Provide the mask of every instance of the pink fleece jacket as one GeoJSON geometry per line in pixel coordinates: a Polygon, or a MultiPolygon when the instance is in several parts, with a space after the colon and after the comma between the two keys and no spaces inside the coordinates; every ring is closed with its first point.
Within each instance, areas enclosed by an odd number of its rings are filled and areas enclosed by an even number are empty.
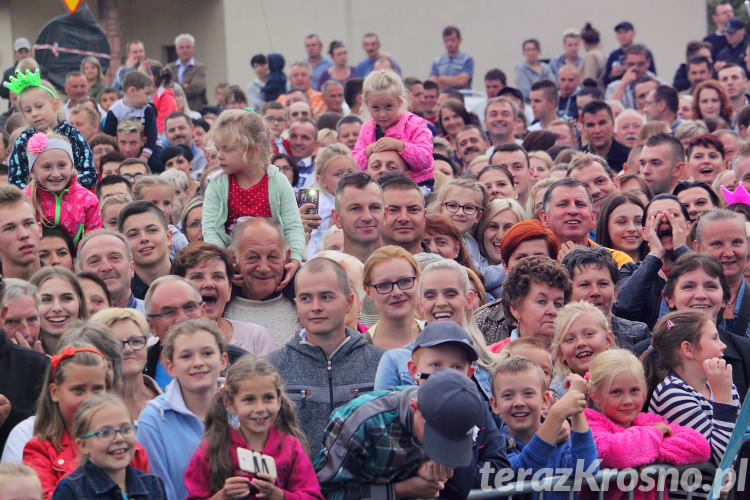
{"type": "MultiPolygon", "coordinates": [[[[275,484],[284,491],[284,500],[324,500],[315,472],[309,459],[302,446],[297,439],[271,427],[266,444],[262,452],[274,458],[278,476],[275,484]]],[[[203,441],[193,456],[185,472],[184,480],[188,491],[187,500],[208,499],[217,492],[210,489],[210,478],[208,448],[208,441],[203,441]]],[[[238,447],[248,448],[247,444],[241,435],[237,432],[230,430],[231,441],[229,450],[236,476],[252,477],[252,475],[240,470],[238,461],[237,452],[238,447]]]]}
{"type": "MultiPolygon", "coordinates": [[[[630,427],[625,428],[617,424],[596,410],[586,408],[585,415],[593,434],[602,468],[632,468],[654,463],[666,463],[680,465],[704,462],[710,458],[710,447],[704,436],[691,428],[670,424],[660,416],[650,413],[639,413],[630,427]],[[673,434],[665,437],[659,429],[653,425],[659,421],[672,429],[673,434]]],[[[656,489],[644,492],[639,488],[635,488],[635,499],[656,499],[656,489]]],[[[622,493],[616,490],[605,494],[605,498],[617,498],[622,493]]]]}
{"type": "MultiPolygon", "coordinates": [[[[43,213],[47,220],[54,225],[63,227],[73,240],[75,244],[79,242],[85,232],[90,232],[102,227],[101,213],[98,199],[93,193],[77,183],[77,177],[73,176],[69,185],[61,194],[54,194],[39,186],[37,188],[37,196],[43,213]]],[[[24,194],[31,199],[30,188],[28,184],[24,189],[24,194]]]]}
{"type": "MultiPolygon", "coordinates": [[[[410,167],[408,175],[414,182],[419,183],[433,178],[434,163],[433,156],[432,135],[424,119],[408,111],[403,111],[397,123],[385,131],[385,137],[395,138],[404,142],[404,150],[399,153],[402,158],[410,167]]],[[[366,171],[368,159],[365,153],[366,148],[375,141],[376,124],[372,118],[362,125],[358,139],[353,152],[354,157],[362,171],[366,171]]]]}

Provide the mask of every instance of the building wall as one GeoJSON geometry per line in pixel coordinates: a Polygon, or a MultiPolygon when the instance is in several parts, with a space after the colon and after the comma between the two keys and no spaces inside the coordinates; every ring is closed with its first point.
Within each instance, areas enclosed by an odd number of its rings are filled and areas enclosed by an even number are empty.
{"type": "MultiPolygon", "coordinates": [[[[245,85],[254,78],[248,62],[255,53],[281,52],[287,60],[287,71],[292,61],[304,58],[304,36],[311,32],[318,32],[326,45],[334,38],[342,40],[349,49],[349,62],[354,65],[365,56],[361,48],[361,34],[372,30],[380,35],[383,51],[392,54],[408,76],[427,77],[432,59],[444,51],[440,34],[445,25],[454,24],[463,31],[463,50],[475,57],[474,89],[482,90],[482,74],[492,67],[503,68],[512,83],[515,66],[521,61],[521,41],[528,37],[537,37],[542,45],[542,57],[552,57],[561,53],[561,32],[570,27],[579,28],[589,19],[601,31],[603,47],[607,52],[617,47],[612,27],[619,21],[629,20],[637,27],[637,41],[647,44],[654,54],[659,74],[669,82],[683,57],[686,41],[702,38],[706,30],[706,0],[631,0],[627,2],[592,0],[569,0],[562,2],[547,0],[527,0],[520,2],[489,0],[381,0],[377,2],[344,0],[120,0],[122,40],[142,39],[148,55],[164,61],[166,47],[173,44],[174,35],[188,31],[196,36],[196,58],[209,65],[208,92],[211,101],[215,84],[224,81],[245,85]],[[665,22],[674,15],[679,22],[665,22]]],[[[20,35],[32,40],[47,21],[66,12],[61,2],[46,0],[1,0],[0,5],[0,68],[12,65],[12,41],[20,35]],[[10,19],[10,30],[4,29],[10,19]]],[[[89,6],[96,17],[96,1],[90,0],[89,6]]]]}
{"type": "Polygon", "coordinates": [[[670,82],[678,65],[684,58],[684,46],[690,40],[703,38],[706,31],[706,0],[631,0],[627,2],[592,0],[569,0],[562,2],[547,0],[527,0],[520,2],[489,0],[381,0],[374,2],[351,0],[226,0],[225,23],[228,43],[227,56],[236,63],[229,67],[228,80],[244,84],[254,78],[248,61],[254,53],[281,52],[287,59],[287,64],[304,57],[304,36],[310,32],[319,33],[326,46],[333,39],[341,39],[349,49],[349,63],[354,65],[365,57],[361,47],[361,36],[371,30],[379,34],[383,51],[391,53],[401,65],[405,75],[427,78],[432,59],[444,51],[441,34],[444,25],[453,24],[462,29],[462,49],[475,57],[474,89],[483,90],[482,76],[489,68],[498,67],[504,70],[512,83],[515,66],[522,61],[521,43],[525,38],[536,37],[542,44],[542,57],[549,58],[561,54],[562,32],[568,28],[580,28],[589,19],[602,34],[602,46],[607,53],[618,46],[613,31],[614,25],[623,20],[630,20],[637,29],[637,41],[647,44],[654,54],[659,74],[670,82]],[[664,22],[674,15],[680,22],[664,22]]]}

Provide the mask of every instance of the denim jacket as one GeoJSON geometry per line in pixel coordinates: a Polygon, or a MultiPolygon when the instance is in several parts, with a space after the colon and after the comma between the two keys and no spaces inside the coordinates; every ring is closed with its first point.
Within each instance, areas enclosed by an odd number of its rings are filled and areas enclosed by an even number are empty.
{"type": "Polygon", "coordinates": [[[161,479],[153,473],[147,472],[128,466],[126,474],[127,497],[123,496],[121,489],[101,468],[89,461],[60,481],[53,494],[52,500],[104,499],[121,500],[125,498],[129,500],[141,499],[158,500],[166,500],[166,496],[161,479]]]}

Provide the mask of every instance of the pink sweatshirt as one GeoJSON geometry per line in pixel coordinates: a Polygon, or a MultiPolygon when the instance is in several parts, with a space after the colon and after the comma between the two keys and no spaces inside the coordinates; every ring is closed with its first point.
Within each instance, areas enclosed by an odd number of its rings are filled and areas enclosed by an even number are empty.
{"type": "MultiPolygon", "coordinates": [[[[704,462],[710,458],[710,447],[704,436],[691,428],[670,424],[660,416],[650,413],[639,413],[631,426],[626,428],[615,423],[598,411],[586,408],[585,415],[593,434],[602,468],[632,468],[654,463],[665,463],[680,465],[704,462]],[[659,421],[672,429],[673,435],[666,437],[653,425],[659,421]]],[[[656,489],[644,491],[636,487],[634,499],[656,499],[656,489]]],[[[618,498],[622,492],[617,491],[611,482],[609,493],[605,494],[605,498],[618,498]]]]}
{"type": "MultiPolygon", "coordinates": [[[[410,167],[408,175],[414,182],[419,183],[433,178],[434,162],[433,157],[432,134],[428,128],[424,119],[408,111],[401,112],[399,121],[384,132],[386,137],[394,138],[404,142],[404,150],[399,153],[402,158],[410,167]]],[[[375,136],[376,124],[372,118],[362,125],[359,136],[353,152],[354,157],[362,171],[366,171],[368,159],[365,153],[366,147],[375,142],[375,136]]]]}
{"type": "MultiPolygon", "coordinates": [[[[63,227],[77,245],[85,232],[90,232],[102,227],[101,213],[98,199],[93,193],[77,183],[77,177],[73,176],[69,185],[62,193],[58,194],[51,193],[40,186],[37,187],[37,196],[45,217],[54,225],[63,227]]],[[[31,199],[29,184],[23,190],[25,195],[31,199]]]]}
{"type": "MultiPolygon", "coordinates": [[[[302,446],[297,439],[271,427],[265,447],[261,452],[274,458],[278,476],[275,484],[284,491],[284,500],[324,500],[315,472],[309,459],[302,446]]],[[[208,441],[203,441],[193,456],[185,472],[185,485],[188,491],[187,500],[208,499],[217,492],[210,489],[210,478],[208,448],[208,441]]],[[[253,477],[252,475],[239,469],[237,447],[249,448],[240,433],[230,429],[231,442],[229,450],[235,470],[235,476],[253,477]]]]}

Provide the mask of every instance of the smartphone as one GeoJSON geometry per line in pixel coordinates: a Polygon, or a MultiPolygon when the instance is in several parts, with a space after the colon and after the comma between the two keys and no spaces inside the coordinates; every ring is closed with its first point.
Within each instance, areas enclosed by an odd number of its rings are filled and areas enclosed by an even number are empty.
{"type": "Polygon", "coordinates": [[[305,211],[306,214],[318,214],[319,198],[319,190],[316,188],[305,188],[298,191],[297,198],[298,206],[302,206],[303,204],[310,203],[315,205],[315,207],[305,211]]]}

